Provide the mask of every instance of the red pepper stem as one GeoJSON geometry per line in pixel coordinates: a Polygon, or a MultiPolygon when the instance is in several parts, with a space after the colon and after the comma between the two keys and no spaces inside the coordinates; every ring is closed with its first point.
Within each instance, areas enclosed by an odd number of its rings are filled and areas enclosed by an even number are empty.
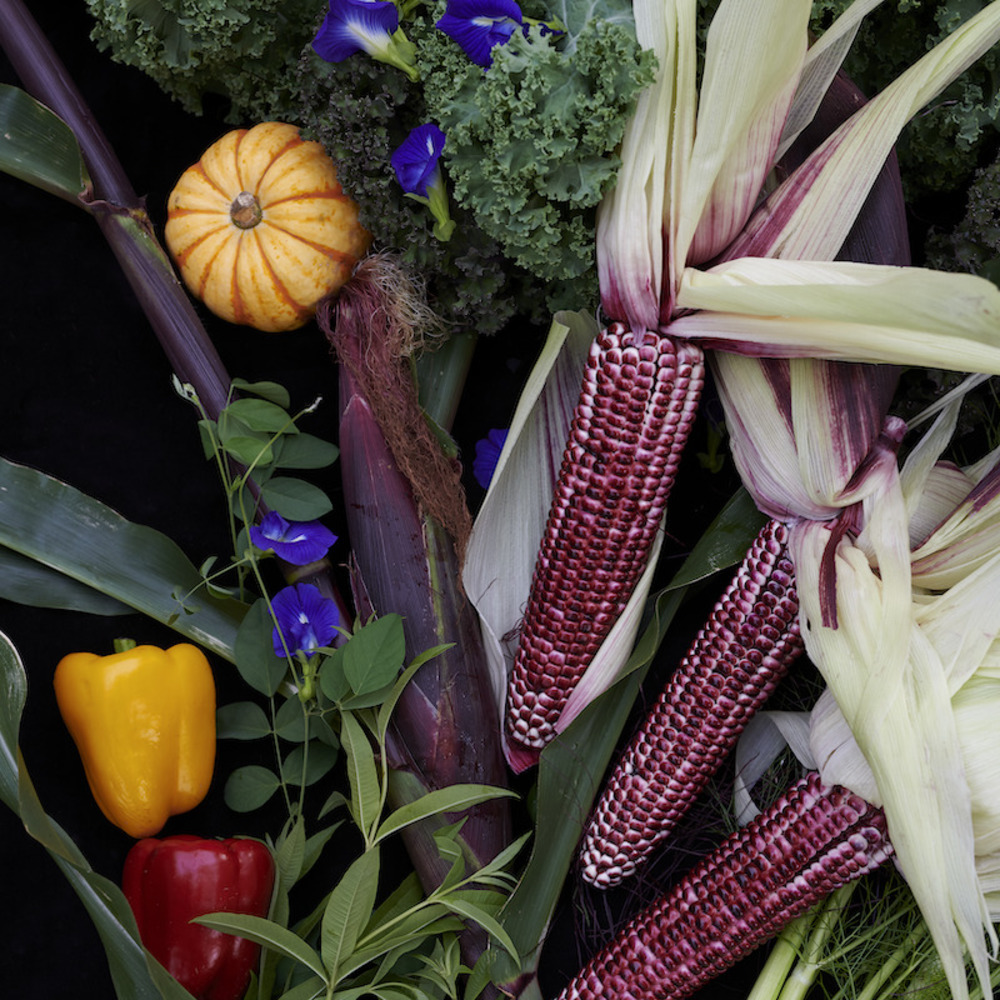
{"type": "Polygon", "coordinates": [[[136,648],[137,642],[131,638],[123,637],[119,637],[114,640],[113,644],[114,654],[123,653],[136,648]]]}

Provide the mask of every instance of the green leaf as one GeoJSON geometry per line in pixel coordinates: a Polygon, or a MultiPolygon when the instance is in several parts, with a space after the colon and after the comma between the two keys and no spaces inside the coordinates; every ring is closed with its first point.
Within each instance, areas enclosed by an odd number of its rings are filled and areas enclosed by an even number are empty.
{"type": "Polygon", "coordinates": [[[315,486],[300,480],[287,477],[276,477],[261,486],[262,499],[272,508],[288,520],[297,521],[306,521],[318,519],[332,510],[332,503],[324,492],[315,486]]]}
{"type": "Polygon", "coordinates": [[[247,765],[236,769],[229,777],[224,787],[224,800],[227,806],[237,812],[249,812],[261,807],[270,799],[280,786],[279,778],[271,771],[261,765],[247,765]]]}
{"type": "Polygon", "coordinates": [[[419,798],[400,807],[390,814],[380,826],[376,835],[376,842],[381,840],[411,824],[442,813],[459,812],[485,801],[502,797],[516,797],[516,793],[506,789],[478,784],[456,784],[429,792],[419,798]]]}
{"type": "Polygon", "coordinates": [[[320,667],[319,673],[320,687],[324,695],[334,703],[338,703],[350,692],[351,688],[344,671],[344,658],[346,646],[341,646],[334,649],[329,655],[325,657],[320,667]]]}
{"type": "Polygon", "coordinates": [[[282,440],[276,463],[280,468],[315,469],[325,468],[333,464],[339,456],[339,448],[332,443],[310,434],[300,432],[296,435],[282,440]]]}
{"type": "Polygon", "coordinates": [[[233,388],[245,394],[251,394],[266,400],[287,411],[291,402],[288,391],[278,383],[271,381],[264,381],[250,382],[241,378],[233,378],[232,383],[233,388]]]}
{"type": "Polygon", "coordinates": [[[0,458],[0,494],[4,495],[0,518],[0,545],[38,562],[68,578],[92,588],[170,626],[189,639],[232,662],[237,629],[247,610],[244,604],[230,600],[219,600],[199,591],[197,612],[182,614],[171,592],[197,592],[202,582],[196,568],[168,537],[148,527],[133,524],[100,502],[58,480],[0,458]]]}
{"type": "Polygon", "coordinates": [[[217,426],[214,420],[202,419],[198,421],[198,428],[204,455],[207,460],[211,460],[215,457],[218,444],[217,437],[217,426]]]}
{"type": "Polygon", "coordinates": [[[321,819],[335,809],[348,805],[348,801],[341,791],[334,791],[327,799],[324,803],[319,813],[317,818],[321,819]]]}
{"type": "Polygon", "coordinates": [[[350,808],[356,823],[366,839],[370,836],[378,819],[381,803],[381,790],[372,745],[361,726],[350,712],[343,712],[341,718],[341,742],[347,755],[347,768],[351,795],[350,808]]]}
{"type": "Polygon", "coordinates": [[[397,614],[387,614],[367,624],[355,632],[344,648],[344,672],[355,694],[362,694],[385,688],[398,674],[405,658],[405,638],[401,617],[397,614]]]}
{"type": "Polygon", "coordinates": [[[255,690],[269,696],[276,693],[288,670],[288,661],[275,655],[272,638],[274,625],[265,599],[261,598],[252,605],[245,617],[235,638],[234,657],[237,668],[245,681],[255,690]]]}
{"type": "Polygon", "coordinates": [[[274,852],[279,887],[287,892],[298,880],[301,876],[305,852],[306,839],[305,834],[305,822],[300,814],[295,819],[291,826],[279,839],[274,852]]]}
{"type": "Polygon", "coordinates": [[[291,742],[302,742],[306,739],[305,708],[297,696],[292,696],[284,701],[278,709],[275,718],[275,732],[282,738],[291,742]]]}
{"type": "Polygon", "coordinates": [[[288,754],[282,764],[282,772],[287,783],[311,785],[327,775],[336,763],[338,753],[335,749],[317,741],[297,746],[288,754]],[[303,775],[303,761],[304,757],[306,761],[305,773],[303,775]],[[306,746],[308,746],[308,756],[306,757],[306,746]]]}
{"type": "Polygon", "coordinates": [[[258,467],[270,465],[274,459],[274,451],[269,440],[265,435],[259,438],[247,435],[222,436],[222,443],[224,451],[237,461],[248,467],[253,467],[256,474],[258,467]]]}
{"type": "Polygon", "coordinates": [[[251,740],[268,736],[271,732],[271,725],[262,708],[254,702],[244,701],[221,706],[216,712],[216,734],[219,739],[251,740]]]}
{"type": "Polygon", "coordinates": [[[325,846],[342,823],[338,822],[310,836],[305,842],[301,876],[302,878],[308,873],[318,860],[325,846]]]}
{"type": "Polygon", "coordinates": [[[520,959],[514,942],[498,920],[486,911],[465,899],[459,898],[450,895],[445,898],[445,904],[451,909],[467,920],[472,920],[481,927],[508,952],[514,962],[519,963],[520,959]]]}
{"type": "Polygon", "coordinates": [[[380,867],[380,854],[377,848],[365,852],[352,863],[331,894],[323,915],[321,938],[321,950],[324,962],[329,969],[332,981],[337,982],[341,979],[339,971],[343,960],[353,952],[362,930],[369,921],[375,905],[380,867]]]}
{"type": "Polygon", "coordinates": [[[131,613],[132,609],[123,603],[31,559],[7,549],[0,549],[0,597],[28,606],[77,611],[84,613],[111,616],[131,613]]]}
{"type": "Polygon", "coordinates": [[[0,86],[0,170],[78,205],[87,200],[91,192],[91,184],[78,143],[70,128],[55,114],[17,87],[5,84],[0,86]]]}
{"type": "Polygon", "coordinates": [[[318,954],[304,941],[293,932],[265,918],[242,914],[217,912],[193,919],[196,923],[243,937],[276,951],[306,966],[326,983],[328,975],[318,954]]]}
{"type": "Polygon", "coordinates": [[[312,977],[289,990],[281,995],[279,1000],[311,1000],[321,994],[325,988],[325,981],[317,977],[312,977]]]}
{"type": "Polygon", "coordinates": [[[668,585],[668,590],[683,588],[708,577],[718,571],[738,564],[742,561],[758,533],[767,519],[758,509],[747,491],[742,486],[726,504],[696,544],[687,558],[668,585]]]}
{"type": "Polygon", "coordinates": [[[224,419],[235,418],[251,430],[259,432],[297,434],[298,431],[286,410],[281,407],[263,399],[239,399],[226,406],[224,419]]]}

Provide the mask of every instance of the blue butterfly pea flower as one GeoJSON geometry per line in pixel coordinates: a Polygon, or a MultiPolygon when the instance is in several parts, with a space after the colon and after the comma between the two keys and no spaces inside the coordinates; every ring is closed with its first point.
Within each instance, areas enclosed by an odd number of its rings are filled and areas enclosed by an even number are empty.
{"type": "Polygon", "coordinates": [[[328,12],[312,43],[313,48],[321,58],[329,62],[340,62],[359,52],[364,52],[376,59],[400,68],[414,81],[420,78],[415,63],[415,49],[399,26],[399,11],[391,0],[330,0],[328,12]]]}
{"type": "Polygon", "coordinates": [[[332,643],[340,623],[340,617],[336,602],[331,599],[323,597],[318,588],[311,584],[300,583],[283,589],[276,594],[270,603],[277,622],[271,634],[275,656],[286,657],[286,650],[290,656],[300,652],[308,654],[332,643]]]}
{"type": "Polygon", "coordinates": [[[446,135],[436,124],[428,123],[413,129],[391,156],[390,161],[400,185],[408,197],[428,205],[435,220],[433,234],[439,239],[448,240],[456,226],[450,218],[446,188],[440,166],[440,158],[446,142],[446,135]]]}
{"type": "Polygon", "coordinates": [[[264,517],[259,526],[250,527],[250,538],[255,547],[263,551],[272,551],[280,558],[293,565],[304,566],[323,559],[329,549],[337,541],[337,536],[318,521],[302,522],[289,522],[274,510],[264,517]]]}
{"type": "Polygon", "coordinates": [[[516,30],[522,28],[522,15],[519,5],[513,0],[448,0],[445,13],[436,23],[437,27],[451,37],[477,65],[488,68],[492,65],[492,48],[507,42],[516,30]]]}
{"type": "Polygon", "coordinates": [[[502,450],[508,436],[508,429],[491,429],[486,437],[476,442],[473,466],[473,475],[479,485],[484,489],[488,489],[495,471],[502,450]]]}

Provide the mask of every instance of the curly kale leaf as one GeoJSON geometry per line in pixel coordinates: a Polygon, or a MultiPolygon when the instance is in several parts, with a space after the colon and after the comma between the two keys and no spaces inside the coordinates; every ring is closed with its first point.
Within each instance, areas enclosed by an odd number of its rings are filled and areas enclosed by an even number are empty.
{"type": "Polygon", "coordinates": [[[91,36],[102,50],[110,49],[113,59],[144,71],[190,112],[199,113],[205,93],[217,93],[232,97],[250,96],[258,86],[270,86],[312,36],[324,7],[315,0],[102,0],[86,0],[96,23],[91,36]]]}
{"type": "Polygon", "coordinates": [[[448,136],[444,156],[456,199],[470,210],[482,231],[498,242],[510,260],[565,294],[570,288],[581,297],[577,307],[586,307],[597,297],[594,258],[594,223],[596,206],[614,183],[620,162],[615,151],[638,93],[653,80],[654,57],[638,48],[629,5],[607,0],[561,0],[552,11],[568,29],[563,37],[532,29],[526,37],[519,34],[493,52],[493,65],[485,73],[469,63],[451,40],[437,32],[423,37],[419,48],[428,112],[448,136]]]}
{"type": "Polygon", "coordinates": [[[1000,284],[1000,157],[977,173],[968,191],[965,215],[951,233],[933,233],[927,242],[927,261],[930,266],[943,270],[973,272],[1000,284]]]}

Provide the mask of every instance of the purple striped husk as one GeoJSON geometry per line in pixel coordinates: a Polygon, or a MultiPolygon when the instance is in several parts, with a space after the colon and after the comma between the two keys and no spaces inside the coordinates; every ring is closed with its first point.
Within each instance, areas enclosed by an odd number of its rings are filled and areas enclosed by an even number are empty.
{"type": "Polygon", "coordinates": [[[624,608],[648,560],[697,407],[705,374],[701,349],[656,332],[634,332],[613,322],[594,339],[537,562],[508,690],[506,726],[509,760],[519,770],[534,762],[540,749],[555,736],[557,721],[565,703],[624,608]]]}
{"type": "Polygon", "coordinates": [[[791,560],[787,551],[788,527],[772,519],[762,528],[732,580],[621,758],[595,807],[583,836],[580,855],[582,878],[599,887],[613,886],[634,871],[670,832],[731,751],[748,721],[764,702],[804,648],[798,626],[798,603],[791,560]]]}
{"type": "Polygon", "coordinates": [[[892,855],[883,812],[841,786],[825,786],[814,771],[791,787],[773,806],[727,840],[686,875],[666,896],[632,920],[614,941],[597,954],[560,994],[558,1000],[677,1000],[686,997],[775,935],[784,925],[825,898],[836,889],[877,868],[892,855]]]}

